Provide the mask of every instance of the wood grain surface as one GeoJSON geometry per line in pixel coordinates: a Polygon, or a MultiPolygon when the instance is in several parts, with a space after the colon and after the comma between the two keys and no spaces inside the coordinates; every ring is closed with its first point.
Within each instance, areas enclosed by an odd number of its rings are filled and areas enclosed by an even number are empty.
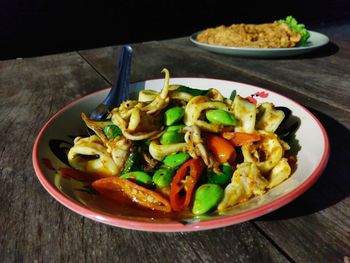
{"type": "Polygon", "coordinates": [[[323,124],[329,136],[331,145],[331,156],[325,171],[313,187],[293,202],[274,212],[251,221],[219,229],[188,233],[153,233],[127,230],[98,223],[74,213],[54,200],[39,183],[32,167],[32,149],[34,141],[40,129],[48,119],[62,107],[84,95],[110,86],[113,79],[116,61],[120,47],[111,47],[17,60],[0,61],[0,129],[1,135],[0,146],[1,170],[0,183],[0,262],[346,262],[350,257],[350,179],[348,165],[350,161],[349,146],[350,130],[350,60],[349,23],[317,29],[331,37],[332,43],[318,52],[301,57],[280,59],[251,59],[231,57],[214,54],[197,48],[186,38],[131,44],[134,50],[131,82],[164,77],[160,72],[163,67],[169,68],[172,77],[204,77],[224,79],[248,83],[276,91],[297,101],[309,109],[323,124]]]}

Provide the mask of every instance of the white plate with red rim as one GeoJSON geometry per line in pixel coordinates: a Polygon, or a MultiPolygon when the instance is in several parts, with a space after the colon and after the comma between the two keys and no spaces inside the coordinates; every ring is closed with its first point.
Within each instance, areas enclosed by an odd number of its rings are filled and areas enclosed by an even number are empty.
{"type": "MultiPolygon", "coordinates": [[[[36,174],[43,187],[59,202],[71,210],[81,215],[96,221],[123,228],[157,232],[196,231],[223,227],[250,220],[271,212],[292,201],[303,193],[315,183],[325,168],[329,157],[329,140],[324,128],[317,118],[302,105],[278,93],[262,88],[250,85],[226,80],[199,78],[171,78],[170,84],[179,84],[200,89],[217,88],[224,96],[229,97],[233,89],[243,97],[249,97],[253,101],[262,102],[267,101],[272,102],[277,106],[283,106],[292,110],[292,114],[300,119],[301,124],[295,134],[295,138],[301,147],[297,154],[297,167],[294,173],[285,181],[261,196],[255,197],[222,213],[214,212],[199,217],[189,216],[179,218],[163,215],[159,217],[148,213],[134,213],[116,204],[108,202],[86,188],[86,184],[69,177],[61,176],[57,171],[61,168],[67,166],[63,157],[64,149],[71,145],[74,137],[83,133],[86,129],[80,116],[81,112],[91,112],[94,107],[100,103],[107,94],[109,89],[99,91],[76,100],[59,111],[46,123],[37,136],[33,150],[33,163],[36,174]]],[[[156,79],[132,84],[130,88],[132,93],[144,88],[159,90],[164,86],[164,79],[156,79]]]]}
{"type": "Polygon", "coordinates": [[[190,37],[190,41],[199,47],[203,49],[207,50],[211,52],[223,54],[228,55],[244,57],[267,58],[287,57],[300,55],[311,52],[329,43],[329,38],[325,35],[318,32],[312,31],[309,30],[310,36],[305,46],[299,46],[287,48],[251,48],[235,47],[216,45],[209,44],[201,42],[197,40],[197,35],[203,31],[194,33],[190,37]]]}

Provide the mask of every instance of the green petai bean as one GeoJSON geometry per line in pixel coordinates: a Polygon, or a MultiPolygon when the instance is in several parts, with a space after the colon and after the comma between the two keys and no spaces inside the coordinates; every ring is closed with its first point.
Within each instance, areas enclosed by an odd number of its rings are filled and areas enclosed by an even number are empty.
{"type": "Polygon", "coordinates": [[[210,183],[217,184],[221,186],[225,186],[231,181],[232,175],[233,174],[232,167],[229,165],[222,165],[221,169],[222,171],[222,173],[218,174],[211,170],[208,171],[208,183],[210,183]]]}
{"type": "Polygon", "coordinates": [[[153,176],[153,180],[154,184],[161,188],[168,186],[171,182],[175,172],[173,169],[167,168],[160,168],[155,172],[153,176]]]}
{"type": "Polygon", "coordinates": [[[192,213],[196,215],[200,215],[205,213],[215,208],[219,202],[220,202],[224,195],[224,191],[219,185],[213,184],[203,184],[197,189],[195,193],[194,202],[192,210],[192,213]]]}
{"type": "Polygon", "coordinates": [[[166,128],[166,131],[173,131],[177,132],[181,133],[179,132],[183,131],[181,130],[187,126],[183,124],[179,124],[177,125],[173,125],[166,128]]]}
{"type": "Polygon", "coordinates": [[[175,168],[181,165],[187,160],[191,157],[190,156],[188,153],[181,152],[172,155],[166,156],[163,162],[166,166],[173,168],[175,168]]]}
{"type": "Polygon", "coordinates": [[[177,131],[167,131],[163,133],[159,139],[161,144],[164,145],[174,144],[182,142],[184,142],[184,134],[176,132],[177,131]]]}
{"type": "Polygon", "coordinates": [[[133,171],[121,175],[120,178],[128,179],[133,181],[139,184],[146,185],[151,185],[152,183],[152,179],[147,173],[140,171],[133,171]]]}
{"type": "Polygon", "coordinates": [[[221,124],[229,126],[233,126],[237,124],[237,122],[234,116],[228,112],[224,110],[218,109],[214,109],[216,110],[208,110],[206,113],[206,118],[212,123],[217,124],[221,124]]]}
{"type": "Polygon", "coordinates": [[[183,117],[185,112],[184,108],[178,107],[172,107],[165,111],[164,115],[165,117],[165,125],[168,126],[172,125],[177,122],[181,120],[183,117]]]}

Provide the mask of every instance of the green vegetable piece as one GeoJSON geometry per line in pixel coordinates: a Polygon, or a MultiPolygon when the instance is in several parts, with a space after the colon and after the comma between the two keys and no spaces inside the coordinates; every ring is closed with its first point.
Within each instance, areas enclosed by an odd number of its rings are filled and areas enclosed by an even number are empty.
{"type": "Polygon", "coordinates": [[[113,125],[108,125],[104,127],[103,131],[105,135],[106,135],[108,139],[111,139],[117,136],[118,136],[122,135],[122,131],[117,126],[112,124],[113,125]]]}
{"type": "Polygon", "coordinates": [[[168,126],[172,125],[182,119],[185,113],[185,112],[184,108],[180,107],[172,107],[165,111],[165,125],[168,126]]]}
{"type": "Polygon", "coordinates": [[[231,100],[233,101],[237,94],[237,92],[238,91],[234,90],[231,92],[230,99],[231,100]]]}
{"type": "Polygon", "coordinates": [[[181,152],[172,155],[166,156],[163,162],[166,166],[173,168],[175,168],[181,165],[187,160],[191,157],[190,156],[188,153],[181,152]]]}
{"type": "Polygon", "coordinates": [[[127,160],[126,160],[122,174],[127,173],[133,170],[135,170],[136,162],[137,162],[137,158],[138,154],[134,151],[132,152],[131,152],[127,160]]]}
{"type": "Polygon", "coordinates": [[[292,31],[297,32],[299,32],[301,35],[301,39],[299,43],[297,43],[301,46],[305,46],[310,36],[310,34],[307,29],[306,29],[304,24],[299,24],[297,20],[292,16],[287,16],[286,19],[281,19],[277,21],[280,23],[286,23],[290,27],[292,31]]]}
{"type": "Polygon", "coordinates": [[[167,168],[161,168],[155,172],[153,176],[153,181],[158,187],[162,188],[167,186],[170,185],[171,182],[175,172],[173,169],[167,168]]]}
{"type": "Polygon", "coordinates": [[[207,91],[208,90],[203,90],[191,88],[186,86],[181,86],[175,91],[188,93],[194,96],[204,95],[207,91]]]}
{"type": "Polygon", "coordinates": [[[186,125],[180,124],[179,125],[175,125],[167,127],[166,131],[170,131],[181,132],[182,129],[186,127],[186,125]]]}
{"type": "Polygon", "coordinates": [[[221,169],[222,169],[222,173],[218,174],[212,171],[213,170],[208,171],[208,183],[217,184],[221,186],[225,186],[230,183],[232,176],[233,171],[231,166],[227,165],[223,165],[221,169]]]}
{"type": "Polygon", "coordinates": [[[220,109],[217,109],[213,110],[208,110],[206,113],[206,117],[211,123],[218,124],[222,124],[228,126],[233,126],[237,124],[237,122],[234,116],[228,112],[220,109]]]}
{"type": "Polygon", "coordinates": [[[232,176],[232,171],[233,173],[232,167],[229,165],[224,165],[226,164],[222,165],[222,168],[221,168],[224,174],[226,174],[230,176],[232,176]]]}
{"type": "Polygon", "coordinates": [[[148,139],[149,140],[144,141],[144,146],[148,148],[151,143],[152,140],[148,139]]]}
{"type": "Polygon", "coordinates": [[[159,139],[161,144],[164,145],[174,144],[182,142],[184,142],[184,134],[176,132],[177,131],[165,131],[167,132],[163,133],[159,139]]]}
{"type": "Polygon", "coordinates": [[[147,173],[140,171],[131,171],[133,172],[126,173],[121,175],[120,178],[128,179],[133,181],[137,183],[138,184],[144,185],[148,185],[152,184],[152,179],[147,173]]]}
{"type": "Polygon", "coordinates": [[[196,190],[195,195],[194,202],[192,210],[192,213],[196,215],[200,215],[205,213],[215,208],[219,202],[220,202],[224,195],[224,191],[219,185],[213,184],[203,184],[196,190]]]}

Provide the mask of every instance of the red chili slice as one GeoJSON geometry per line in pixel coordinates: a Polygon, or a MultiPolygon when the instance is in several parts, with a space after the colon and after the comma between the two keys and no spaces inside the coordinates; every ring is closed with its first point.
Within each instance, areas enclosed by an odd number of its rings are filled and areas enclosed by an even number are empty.
{"type": "Polygon", "coordinates": [[[108,177],[93,182],[92,186],[97,192],[106,197],[113,199],[117,201],[127,202],[146,208],[153,210],[165,212],[171,212],[170,202],[164,197],[158,193],[143,187],[132,182],[126,179],[121,178],[117,177],[108,177]]]}
{"type": "Polygon", "coordinates": [[[199,159],[190,159],[183,164],[177,172],[171,183],[170,188],[170,202],[171,208],[175,211],[181,211],[187,208],[189,205],[193,194],[194,188],[200,177],[205,167],[203,161],[199,159]]]}

